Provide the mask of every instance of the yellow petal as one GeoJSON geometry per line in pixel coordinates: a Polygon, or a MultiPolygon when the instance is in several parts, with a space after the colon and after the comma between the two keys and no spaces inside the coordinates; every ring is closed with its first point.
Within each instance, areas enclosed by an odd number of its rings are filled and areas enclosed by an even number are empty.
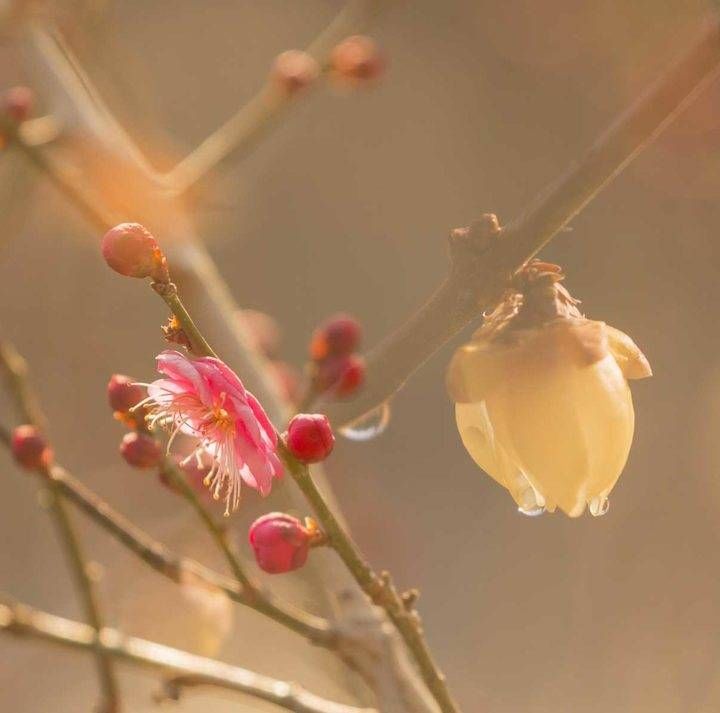
{"type": "Polygon", "coordinates": [[[621,331],[606,324],[606,330],[610,348],[626,379],[637,379],[646,378],[652,376],[652,369],[646,357],[630,337],[621,331]]]}

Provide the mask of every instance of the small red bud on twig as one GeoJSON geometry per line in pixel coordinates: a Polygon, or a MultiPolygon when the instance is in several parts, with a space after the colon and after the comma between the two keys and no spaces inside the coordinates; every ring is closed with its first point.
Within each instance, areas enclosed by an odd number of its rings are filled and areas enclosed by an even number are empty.
{"type": "Polygon", "coordinates": [[[296,414],[289,423],[286,438],[288,448],[295,458],[304,463],[315,463],[325,460],[333,450],[335,439],[331,426],[327,417],[321,414],[296,414]]]}
{"type": "Polygon", "coordinates": [[[317,61],[307,52],[300,50],[287,50],[278,55],[273,65],[270,77],[274,84],[289,95],[295,94],[312,84],[320,74],[320,67],[317,61]]]}
{"type": "Polygon", "coordinates": [[[138,278],[152,278],[154,282],[165,283],[169,282],[169,277],[166,260],[154,236],[140,224],[132,223],[124,223],[116,226],[107,232],[102,239],[102,254],[108,265],[117,272],[123,275],[138,278]]]}
{"type": "Polygon", "coordinates": [[[259,518],[253,522],[249,529],[249,541],[253,549],[256,560],[261,569],[271,574],[284,573],[298,569],[304,565],[307,559],[310,548],[318,535],[316,527],[306,527],[296,518],[284,513],[273,512],[259,518]]]}
{"type": "Polygon", "coordinates": [[[12,453],[17,463],[27,470],[43,470],[53,463],[54,453],[39,429],[31,425],[22,425],[12,430],[11,447],[12,453]]]}
{"type": "Polygon", "coordinates": [[[119,374],[113,374],[108,382],[107,389],[108,402],[113,411],[123,414],[128,412],[141,401],[145,398],[145,391],[141,386],[135,383],[135,380],[130,377],[119,374]]]}
{"type": "Polygon", "coordinates": [[[347,38],[338,44],[332,51],[330,57],[330,65],[335,78],[350,86],[357,86],[368,83],[379,78],[385,70],[386,62],[376,43],[372,38],[361,35],[355,35],[347,38]]]}
{"type": "Polygon", "coordinates": [[[3,110],[7,117],[18,124],[24,122],[31,116],[35,100],[34,92],[29,87],[23,86],[17,86],[6,91],[2,99],[3,110]]]}
{"type": "Polygon", "coordinates": [[[120,447],[120,453],[127,463],[133,467],[141,469],[149,469],[157,467],[161,463],[163,455],[162,447],[159,441],[153,437],[144,433],[134,432],[130,432],[123,437],[120,447]]]}

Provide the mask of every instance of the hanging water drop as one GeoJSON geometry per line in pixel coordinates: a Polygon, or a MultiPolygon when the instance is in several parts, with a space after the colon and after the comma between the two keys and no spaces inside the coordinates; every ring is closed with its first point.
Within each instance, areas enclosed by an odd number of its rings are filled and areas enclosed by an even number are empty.
{"type": "Polygon", "coordinates": [[[609,499],[606,497],[598,497],[592,499],[588,504],[590,512],[593,517],[599,517],[604,515],[608,512],[609,508],[609,499]]]}
{"type": "Polygon", "coordinates": [[[528,508],[518,507],[518,512],[523,515],[530,517],[538,517],[546,512],[545,506],[537,506],[532,508],[528,508]]]}
{"type": "Polygon", "coordinates": [[[379,407],[357,419],[346,426],[339,429],[340,434],[351,441],[362,442],[371,440],[384,432],[389,424],[391,416],[390,405],[386,402],[379,407]]]}

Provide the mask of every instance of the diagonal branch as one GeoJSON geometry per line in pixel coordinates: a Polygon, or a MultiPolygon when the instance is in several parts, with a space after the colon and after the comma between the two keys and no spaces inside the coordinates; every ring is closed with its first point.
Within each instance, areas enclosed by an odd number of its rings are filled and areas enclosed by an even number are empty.
{"type": "MultiPolygon", "coordinates": [[[[165,179],[170,188],[178,194],[184,193],[216,166],[233,155],[248,154],[295,100],[295,96],[279,90],[267,81],[259,92],[221,126],[204,140],[166,175],[165,179]]],[[[351,32],[357,32],[366,22],[378,0],[351,0],[307,48],[307,52],[315,57],[321,65],[327,64],[327,57],[333,46],[351,32]]]]}
{"type": "Polygon", "coordinates": [[[343,403],[325,403],[321,408],[335,424],[347,424],[370,412],[391,398],[417,368],[469,323],[479,318],[490,303],[497,298],[510,276],[554,237],[607,185],[682,112],[685,107],[717,76],[720,63],[720,25],[715,18],[709,27],[682,58],[655,81],[593,144],[583,157],[570,167],[567,172],[540,194],[534,202],[494,240],[490,241],[481,224],[461,235],[456,231],[451,237],[452,260],[450,274],[425,305],[394,333],[384,340],[369,354],[366,386],[355,400],[343,403]],[[456,250],[458,242],[466,243],[460,251],[456,250]]]}
{"type": "Polygon", "coordinates": [[[0,602],[0,632],[22,637],[37,638],[65,647],[94,652],[125,661],[139,667],[176,675],[173,682],[179,685],[204,685],[243,693],[268,702],[295,713],[378,713],[374,710],[337,703],[317,696],[297,685],[275,679],[241,668],[139,638],[126,636],[114,629],[104,628],[97,637],[95,630],[86,625],[22,605],[8,602],[6,597],[2,597],[7,603],[0,602]]]}

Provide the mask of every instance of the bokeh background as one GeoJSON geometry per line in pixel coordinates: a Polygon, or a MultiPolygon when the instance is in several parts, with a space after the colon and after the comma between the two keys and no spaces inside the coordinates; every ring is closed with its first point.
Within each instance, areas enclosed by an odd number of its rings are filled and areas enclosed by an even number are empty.
{"type": "MultiPolygon", "coordinates": [[[[590,315],[628,331],[648,355],[656,376],[634,386],[637,415],[636,443],[605,518],[570,520],[556,514],[524,519],[506,494],[475,467],[460,445],[442,378],[453,347],[448,345],[415,375],[393,402],[391,428],[369,444],[341,442],[328,465],[330,479],[353,531],[375,565],[391,569],[401,586],[419,586],[427,635],[465,711],[495,713],[709,713],[720,708],[720,586],[718,550],[720,525],[720,339],[716,290],[720,273],[720,84],[715,84],[542,254],[566,267],[568,286],[590,315]]],[[[390,56],[390,72],[375,89],[347,94],[321,90],[299,103],[279,128],[243,163],[225,167],[217,194],[195,208],[195,217],[240,305],[266,310],[283,324],[286,359],[302,364],[309,332],[319,319],[341,309],[363,321],[368,347],[404,320],[444,276],[446,232],[489,210],[508,220],[587,146],[596,134],[694,37],[713,8],[706,0],[445,0],[392,2],[371,31],[390,56]]],[[[13,340],[30,361],[60,458],[122,511],[187,553],[211,557],[191,518],[152,478],[124,467],[115,452],[122,432],[105,407],[105,383],[115,370],[150,379],[164,310],[146,291],[119,279],[101,264],[97,236],[47,184],[15,162],[4,175],[0,228],[0,316],[3,336],[13,340]]],[[[277,52],[306,44],[340,5],[328,0],[125,0],[109,3],[93,23],[80,23],[71,3],[61,7],[63,25],[91,75],[128,130],[151,154],[192,147],[256,91],[277,52]]],[[[192,648],[213,645],[226,621],[229,633],[217,654],[277,675],[313,680],[302,668],[303,644],[267,647],[264,621],[231,625],[220,604],[200,611],[90,525],[88,547],[105,568],[102,590],[112,619],[129,630],[192,648]]],[[[34,483],[1,455],[0,588],[52,612],[79,617],[60,551],[46,517],[36,504],[34,483]]],[[[0,710],[29,713],[90,711],[96,686],[89,658],[3,637],[0,641],[0,710]]],[[[123,673],[131,710],[151,710],[152,677],[123,673]]],[[[241,699],[205,692],[182,703],[190,711],[244,710],[241,699]]],[[[28,80],[9,42],[0,47],[0,81],[6,86],[28,80]]],[[[252,514],[263,507],[256,503],[237,516],[239,539],[252,514]]]]}

